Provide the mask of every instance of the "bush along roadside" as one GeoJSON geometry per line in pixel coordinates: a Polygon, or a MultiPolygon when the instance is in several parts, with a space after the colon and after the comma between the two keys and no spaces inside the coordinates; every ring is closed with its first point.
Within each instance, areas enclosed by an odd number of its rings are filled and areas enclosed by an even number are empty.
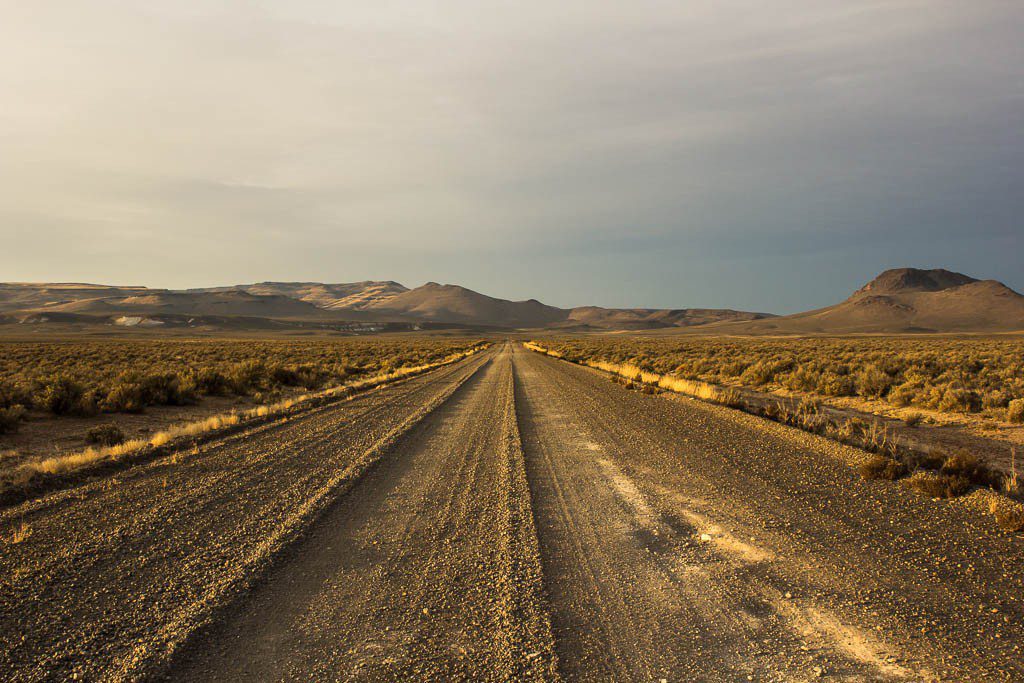
{"type": "Polygon", "coordinates": [[[736,409],[828,438],[867,451],[873,455],[858,468],[864,479],[899,481],[901,486],[936,499],[957,498],[979,489],[997,494],[990,498],[989,510],[1003,530],[1017,532],[1024,531],[1024,496],[1017,468],[1016,450],[1013,454],[1011,471],[1007,473],[991,469],[979,458],[967,452],[949,454],[925,453],[910,448],[899,442],[884,426],[857,418],[837,419],[824,411],[820,403],[810,400],[772,400],[762,403],[747,401],[734,389],[696,380],[689,380],[648,372],[634,365],[565,358],[562,354],[531,341],[523,344],[532,351],[602,371],[616,382],[645,393],[656,393],[663,390],[686,395],[696,399],[736,409]]]}
{"type": "Polygon", "coordinates": [[[264,405],[244,411],[234,411],[183,424],[155,434],[149,439],[123,440],[123,435],[105,426],[88,435],[97,445],[81,451],[30,462],[0,473],[0,506],[14,505],[95,475],[115,471],[151,460],[175,451],[193,448],[203,443],[291,415],[342,400],[358,393],[460,361],[489,347],[490,343],[482,343],[472,348],[453,354],[439,361],[421,365],[401,367],[340,386],[287,399],[271,405],[264,405]]]}

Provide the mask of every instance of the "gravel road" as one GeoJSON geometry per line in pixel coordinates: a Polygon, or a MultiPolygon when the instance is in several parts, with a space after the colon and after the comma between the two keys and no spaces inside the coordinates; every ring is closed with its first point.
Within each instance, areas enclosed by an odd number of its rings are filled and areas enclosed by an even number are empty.
{"type": "Polygon", "coordinates": [[[84,680],[558,680],[579,681],[1024,680],[1024,575],[1021,537],[1000,532],[988,517],[964,505],[931,501],[886,482],[863,482],[852,466],[863,454],[833,442],[722,407],[629,391],[593,372],[504,343],[462,362],[325,407],[4,510],[0,521],[0,680],[84,680]]]}

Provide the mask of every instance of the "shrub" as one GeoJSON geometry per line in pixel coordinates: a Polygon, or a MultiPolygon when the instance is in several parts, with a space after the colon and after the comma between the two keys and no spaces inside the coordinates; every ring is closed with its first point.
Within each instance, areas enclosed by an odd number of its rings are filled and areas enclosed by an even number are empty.
{"type": "Polygon", "coordinates": [[[140,413],[144,411],[146,403],[142,388],[138,383],[122,380],[111,388],[101,404],[101,408],[107,412],[140,413]]]}
{"type": "Polygon", "coordinates": [[[971,483],[966,477],[950,474],[936,474],[919,471],[901,483],[906,487],[934,498],[954,498],[966,494],[971,489],[971,483]]]}
{"type": "Polygon", "coordinates": [[[990,513],[993,514],[998,525],[1003,529],[1011,532],[1024,531],[1024,507],[1020,504],[1005,500],[992,500],[990,503],[990,513]]]}
{"type": "Polygon", "coordinates": [[[278,365],[291,368],[287,378],[289,385],[315,388],[328,383],[393,368],[432,364],[481,346],[481,340],[453,339],[385,339],[373,337],[323,341],[305,340],[277,341],[229,340],[180,341],[158,340],[47,342],[11,342],[0,346],[0,410],[20,406],[48,411],[58,415],[90,415],[102,410],[111,412],[143,410],[148,404],[187,404],[202,395],[223,395],[236,388],[243,396],[256,391],[272,391],[282,384],[270,378],[262,359],[273,359],[278,365]]]}
{"type": "Polygon", "coordinates": [[[326,375],[319,369],[310,365],[302,365],[295,368],[279,366],[273,368],[268,374],[273,383],[285,386],[298,386],[310,390],[320,387],[326,382],[326,375]]]}
{"type": "Polygon", "coordinates": [[[229,389],[229,382],[227,377],[221,372],[213,368],[201,368],[192,378],[192,382],[196,388],[197,392],[205,395],[218,396],[226,394],[229,389]]]}
{"type": "Polygon", "coordinates": [[[904,477],[909,473],[906,465],[892,458],[879,455],[875,455],[860,466],[859,470],[864,479],[875,480],[879,479],[893,481],[904,477]]]}
{"type": "Polygon", "coordinates": [[[749,366],[740,377],[740,382],[745,385],[756,386],[761,386],[770,383],[774,377],[776,370],[774,364],[761,361],[749,366]]]}
{"type": "Polygon", "coordinates": [[[56,415],[90,415],[96,412],[95,398],[91,393],[87,393],[82,385],[67,377],[58,376],[43,387],[42,396],[42,407],[56,415]]]}
{"type": "Polygon", "coordinates": [[[943,455],[935,453],[909,452],[902,455],[903,460],[911,470],[923,469],[930,470],[937,470],[941,468],[946,459],[943,455]]]}
{"type": "Polygon", "coordinates": [[[997,485],[1001,477],[991,470],[984,461],[972,454],[965,452],[960,452],[947,458],[942,465],[940,472],[946,475],[960,476],[972,483],[983,486],[992,485],[997,485]]]}
{"type": "Polygon", "coordinates": [[[981,408],[981,400],[979,396],[976,392],[958,388],[947,388],[938,404],[939,410],[950,412],[962,412],[966,413],[979,411],[981,408]]]}
{"type": "Polygon", "coordinates": [[[820,378],[818,373],[803,368],[800,368],[785,376],[782,382],[785,387],[793,390],[802,391],[813,391],[817,388],[820,378]]]}
{"type": "Polygon", "coordinates": [[[920,413],[910,413],[903,417],[903,420],[906,426],[913,428],[918,426],[923,422],[924,416],[920,413]]]}
{"type": "Polygon", "coordinates": [[[839,375],[831,373],[825,373],[821,375],[818,384],[818,391],[824,395],[829,396],[850,396],[856,393],[855,381],[848,375],[839,375]]]}
{"type": "Polygon", "coordinates": [[[300,382],[299,373],[294,369],[282,366],[275,366],[270,372],[270,376],[273,382],[286,386],[299,386],[300,382]]]}
{"type": "Polygon", "coordinates": [[[859,395],[872,398],[880,398],[887,392],[892,383],[892,379],[887,373],[872,365],[867,367],[858,374],[856,380],[856,388],[859,395]]]}
{"type": "Polygon", "coordinates": [[[231,368],[227,375],[227,382],[233,392],[240,395],[248,395],[253,391],[260,388],[267,375],[267,368],[260,360],[247,360],[231,368]]]}
{"type": "Polygon", "coordinates": [[[176,374],[157,374],[143,377],[141,381],[142,396],[147,405],[186,405],[194,402],[196,397],[184,388],[181,382],[176,374]]]}
{"type": "MultiPolygon", "coordinates": [[[[721,368],[720,373],[723,377],[740,377],[750,363],[740,361],[725,363],[721,368]]],[[[677,367],[677,374],[685,374],[679,371],[677,367]]],[[[678,366],[681,368],[685,371],[685,366],[678,366]]]]}
{"type": "Polygon", "coordinates": [[[1007,391],[1003,390],[986,392],[982,398],[982,406],[987,409],[993,409],[1006,408],[1012,397],[1007,391]]]}
{"type": "Polygon", "coordinates": [[[1024,399],[1020,398],[1009,401],[1007,409],[1007,420],[1014,423],[1024,423],[1024,399]]]}
{"type": "Polygon", "coordinates": [[[888,400],[896,405],[903,406],[911,405],[917,398],[920,387],[914,382],[906,382],[891,389],[888,396],[888,400]]]}
{"type": "Polygon", "coordinates": [[[0,408],[0,434],[16,432],[21,421],[24,417],[26,411],[23,406],[17,405],[4,408],[0,408]]]}
{"type": "Polygon", "coordinates": [[[86,443],[105,446],[114,446],[124,442],[125,437],[122,431],[114,423],[109,423],[90,428],[86,433],[86,443]]]}
{"type": "Polygon", "coordinates": [[[24,406],[31,405],[32,399],[29,391],[23,386],[8,382],[0,381],[0,409],[11,408],[17,406],[24,406]]]}

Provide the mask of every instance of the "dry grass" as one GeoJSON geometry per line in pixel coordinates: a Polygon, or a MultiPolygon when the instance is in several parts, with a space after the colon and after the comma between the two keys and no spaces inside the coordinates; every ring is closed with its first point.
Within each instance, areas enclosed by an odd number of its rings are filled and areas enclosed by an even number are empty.
{"type": "Polygon", "coordinates": [[[19,526],[15,529],[7,540],[8,544],[14,545],[22,543],[30,537],[32,532],[31,528],[26,522],[22,521],[19,526]]]}
{"type": "Polygon", "coordinates": [[[860,466],[859,470],[862,476],[866,479],[878,479],[892,481],[901,479],[909,474],[909,470],[905,464],[893,458],[879,455],[874,455],[867,461],[860,466]]]}
{"type": "Polygon", "coordinates": [[[1011,466],[1009,474],[1005,478],[1003,483],[1004,493],[1010,496],[1019,497],[1024,493],[1021,488],[1020,478],[1017,466],[1017,455],[1016,448],[1011,448],[1011,466]]]}
{"type": "Polygon", "coordinates": [[[946,474],[939,474],[923,471],[918,471],[900,483],[904,486],[933,498],[954,498],[968,493],[971,489],[971,481],[962,475],[946,474]]]}
{"type": "MultiPolygon", "coordinates": [[[[599,360],[584,360],[581,364],[618,376],[632,384],[657,388],[694,397],[711,402],[735,407],[743,404],[738,392],[705,382],[686,379],[647,371],[637,366],[626,363],[611,363],[599,360]]],[[[529,349],[557,358],[564,357],[559,352],[548,349],[534,342],[528,342],[523,345],[529,349]]]]}
{"type": "Polygon", "coordinates": [[[920,413],[911,413],[904,416],[903,420],[906,425],[907,426],[912,428],[917,427],[923,422],[924,416],[920,413]]]}

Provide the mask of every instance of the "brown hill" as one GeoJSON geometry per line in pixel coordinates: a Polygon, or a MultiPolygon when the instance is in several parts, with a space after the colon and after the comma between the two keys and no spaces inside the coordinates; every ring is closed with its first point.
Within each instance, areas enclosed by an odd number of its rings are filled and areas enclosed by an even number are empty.
{"type": "Polygon", "coordinates": [[[367,281],[355,283],[271,282],[176,291],[172,290],[78,284],[0,284],[0,314],[9,314],[9,319],[36,323],[73,320],[81,324],[93,322],[110,325],[121,318],[140,321],[159,320],[177,324],[180,317],[209,319],[214,324],[226,324],[226,318],[239,318],[230,323],[236,327],[257,319],[274,321],[430,323],[508,328],[552,328],[568,331],[646,330],[695,326],[725,320],[757,320],[767,314],[710,309],[613,309],[591,306],[566,309],[546,305],[536,300],[511,301],[488,296],[456,285],[442,285],[432,282],[412,290],[394,281],[367,281]]]}
{"type": "Polygon", "coordinates": [[[753,322],[715,325],[714,332],[744,334],[836,334],[859,333],[963,332],[982,333],[1024,330],[1024,296],[995,280],[982,281],[962,274],[940,269],[926,270],[904,268],[886,271],[855,292],[847,300],[833,306],[797,314],[753,322]]]}
{"type": "Polygon", "coordinates": [[[566,326],[571,324],[584,325],[595,328],[622,330],[646,330],[653,329],[697,326],[717,322],[754,320],[771,317],[771,314],[735,311],[728,309],[611,309],[591,306],[571,308],[566,326]]]}
{"type": "Polygon", "coordinates": [[[53,306],[84,300],[108,297],[126,297],[145,293],[152,290],[138,286],[113,286],[76,283],[0,283],[0,312],[4,312],[53,306]]]}
{"type": "Polygon", "coordinates": [[[323,309],[339,309],[362,310],[371,305],[385,301],[398,294],[408,291],[406,287],[394,281],[363,281],[351,283],[281,282],[266,282],[226,287],[186,290],[190,292],[209,292],[242,291],[255,295],[268,296],[283,296],[304,301],[323,309]]]}
{"type": "Polygon", "coordinates": [[[432,282],[366,308],[373,311],[401,317],[452,323],[467,323],[518,328],[555,328],[565,330],[633,330],[691,326],[726,320],[751,320],[767,317],[768,314],[712,309],[614,309],[592,306],[565,309],[546,305],[534,299],[523,301],[510,301],[487,296],[457,285],[441,285],[432,282]]]}
{"type": "Polygon", "coordinates": [[[41,307],[36,311],[51,313],[55,312],[100,315],[150,316],[155,315],[189,315],[238,316],[281,319],[317,319],[325,317],[325,312],[310,303],[283,296],[260,296],[241,291],[213,292],[178,292],[163,290],[145,290],[126,297],[110,296],[84,299],[41,307]]]}
{"type": "Polygon", "coordinates": [[[430,282],[420,287],[401,293],[384,301],[367,306],[366,310],[401,318],[410,318],[436,322],[472,324],[519,328],[542,327],[563,321],[568,317],[568,310],[548,306],[534,299],[523,301],[510,301],[487,296],[457,285],[446,285],[430,282]]]}

